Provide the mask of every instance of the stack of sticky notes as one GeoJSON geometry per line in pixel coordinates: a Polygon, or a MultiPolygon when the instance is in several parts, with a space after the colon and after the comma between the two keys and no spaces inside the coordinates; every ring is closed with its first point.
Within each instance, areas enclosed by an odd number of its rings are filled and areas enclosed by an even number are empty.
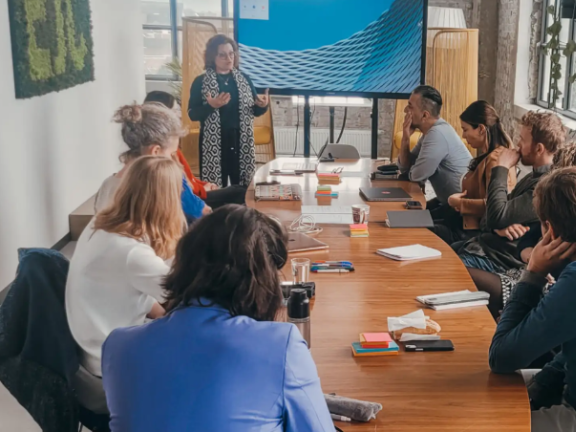
{"type": "Polygon", "coordinates": [[[399,347],[392,339],[389,333],[362,333],[360,336],[360,342],[352,342],[352,352],[355,357],[362,356],[385,356],[398,355],[399,351],[399,347]]]}
{"type": "Polygon", "coordinates": [[[322,183],[330,183],[339,184],[341,181],[341,175],[342,174],[333,172],[329,173],[320,173],[321,172],[317,173],[318,180],[322,183]]]}
{"type": "Polygon", "coordinates": [[[350,226],[350,233],[351,237],[369,237],[368,226],[367,224],[353,224],[351,225],[350,226]]]}
{"type": "Polygon", "coordinates": [[[331,198],[337,198],[338,196],[338,192],[336,191],[332,191],[332,187],[329,185],[323,185],[319,184],[317,187],[316,196],[322,198],[322,197],[331,198]]]}

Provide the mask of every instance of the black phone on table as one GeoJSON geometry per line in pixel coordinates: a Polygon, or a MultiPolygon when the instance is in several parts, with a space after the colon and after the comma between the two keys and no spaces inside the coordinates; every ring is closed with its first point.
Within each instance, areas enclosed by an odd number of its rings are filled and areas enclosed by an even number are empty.
{"type": "Polygon", "coordinates": [[[411,201],[407,201],[405,205],[407,209],[412,210],[421,210],[423,209],[422,205],[419,201],[409,200],[411,201]]]}
{"type": "Polygon", "coordinates": [[[449,340],[430,340],[428,341],[414,341],[406,342],[405,347],[405,352],[420,352],[443,351],[454,351],[454,347],[453,343],[449,340]]]}

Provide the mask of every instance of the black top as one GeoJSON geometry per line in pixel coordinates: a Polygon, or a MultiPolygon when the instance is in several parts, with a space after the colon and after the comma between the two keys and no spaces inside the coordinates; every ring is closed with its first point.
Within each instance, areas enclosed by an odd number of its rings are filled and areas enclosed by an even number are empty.
{"type": "MultiPolygon", "coordinates": [[[[240,129],[239,98],[238,86],[231,73],[228,74],[217,74],[220,93],[229,93],[231,98],[228,104],[220,108],[221,124],[222,130],[240,129]]],[[[204,74],[197,77],[192,84],[191,89],[188,111],[190,120],[204,122],[214,110],[209,104],[205,103],[202,94],[203,80],[205,76],[204,74]]],[[[253,112],[256,117],[261,116],[267,111],[268,107],[262,108],[254,104],[253,112]]],[[[255,99],[257,95],[256,89],[248,76],[243,74],[250,86],[255,99]]]]}

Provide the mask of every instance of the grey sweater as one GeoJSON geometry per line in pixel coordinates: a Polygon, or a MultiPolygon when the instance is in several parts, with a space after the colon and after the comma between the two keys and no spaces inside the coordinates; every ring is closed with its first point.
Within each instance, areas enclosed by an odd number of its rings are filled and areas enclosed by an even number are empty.
{"type": "Polygon", "coordinates": [[[420,140],[411,152],[413,164],[409,169],[400,165],[400,169],[404,173],[409,172],[409,179],[414,182],[421,182],[430,181],[438,199],[441,203],[446,204],[449,197],[453,194],[461,192],[461,180],[467,172],[472,156],[452,126],[443,119],[439,119],[429,131],[420,140]]]}

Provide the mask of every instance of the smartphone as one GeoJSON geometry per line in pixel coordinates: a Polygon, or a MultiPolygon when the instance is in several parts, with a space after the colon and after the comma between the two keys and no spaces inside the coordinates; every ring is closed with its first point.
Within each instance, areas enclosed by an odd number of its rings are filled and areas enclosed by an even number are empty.
{"type": "Polygon", "coordinates": [[[417,352],[440,351],[454,351],[454,347],[453,343],[449,340],[433,340],[429,341],[410,341],[405,344],[405,352],[417,352]]]}
{"type": "Polygon", "coordinates": [[[408,201],[405,206],[406,206],[407,209],[422,210],[422,204],[418,201],[408,201]]]}

